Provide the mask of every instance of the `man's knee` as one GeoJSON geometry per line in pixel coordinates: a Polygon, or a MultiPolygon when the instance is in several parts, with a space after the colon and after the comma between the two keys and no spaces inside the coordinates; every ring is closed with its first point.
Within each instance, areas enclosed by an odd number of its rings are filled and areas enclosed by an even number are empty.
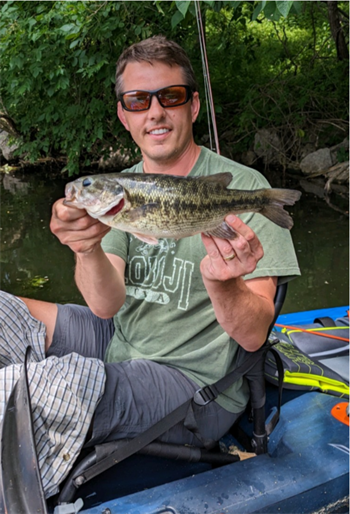
{"type": "Polygon", "coordinates": [[[45,347],[45,351],[47,351],[51,344],[54,331],[56,323],[58,307],[55,303],[46,302],[38,300],[31,299],[19,297],[26,305],[30,313],[34,318],[39,320],[44,324],[46,328],[45,347]]]}

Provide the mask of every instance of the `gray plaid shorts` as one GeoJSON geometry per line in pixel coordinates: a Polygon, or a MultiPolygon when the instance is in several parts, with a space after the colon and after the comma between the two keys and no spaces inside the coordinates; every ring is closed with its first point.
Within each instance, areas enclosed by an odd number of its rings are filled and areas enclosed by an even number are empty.
{"type": "Polygon", "coordinates": [[[26,305],[17,297],[0,291],[0,429],[6,405],[14,386],[22,372],[25,353],[28,346],[32,347],[31,361],[28,365],[27,371],[30,395],[34,434],[38,456],[38,460],[45,496],[49,497],[58,491],[58,486],[67,475],[81,451],[91,424],[93,415],[104,391],[106,376],[104,364],[101,360],[82,356],[72,352],[61,357],[53,356],[45,358],[45,326],[31,315],[26,305]]]}

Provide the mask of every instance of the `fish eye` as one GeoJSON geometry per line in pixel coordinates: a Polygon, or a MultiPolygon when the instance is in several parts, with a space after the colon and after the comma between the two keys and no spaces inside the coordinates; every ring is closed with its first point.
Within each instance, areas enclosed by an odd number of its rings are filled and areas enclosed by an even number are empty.
{"type": "Polygon", "coordinates": [[[91,185],[91,180],[89,178],[85,178],[82,183],[83,186],[86,187],[90,185],[91,185]]]}

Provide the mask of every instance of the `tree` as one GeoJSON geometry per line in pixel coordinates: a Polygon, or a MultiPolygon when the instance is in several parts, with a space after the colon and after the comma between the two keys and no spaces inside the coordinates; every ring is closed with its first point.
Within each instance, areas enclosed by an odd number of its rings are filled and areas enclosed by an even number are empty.
{"type": "MultiPolygon", "coordinates": [[[[341,13],[338,6],[338,2],[334,0],[330,1],[327,1],[328,12],[329,20],[332,36],[336,44],[337,56],[339,60],[349,60],[349,53],[341,20],[341,13]]],[[[342,11],[343,16],[345,16],[348,22],[349,17],[342,11]]]]}
{"type": "MultiPolygon", "coordinates": [[[[75,1],[0,2],[0,126],[20,140],[19,153],[34,161],[41,156],[64,157],[69,174],[77,173],[84,167],[89,166],[111,150],[136,153],[135,146],[117,120],[114,87],[115,63],[123,49],[132,43],[160,33],[178,41],[188,51],[198,78],[203,76],[194,1],[156,1],[139,2],[117,1],[75,1]]],[[[300,142],[310,127],[321,129],[337,124],[343,128],[346,123],[348,80],[347,44],[344,27],[348,19],[348,2],[240,1],[206,1],[199,2],[204,19],[209,66],[218,120],[220,138],[226,143],[227,151],[249,148],[256,129],[272,124],[285,133],[286,139],[300,142]],[[331,6],[332,18],[327,16],[331,6]]],[[[207,133],[206,109],[204,104],[201,116],[195,127],[197,141],[202,142],[207,133]]],[[[200,80],[201,97],[204,88],[200,80]]]]}

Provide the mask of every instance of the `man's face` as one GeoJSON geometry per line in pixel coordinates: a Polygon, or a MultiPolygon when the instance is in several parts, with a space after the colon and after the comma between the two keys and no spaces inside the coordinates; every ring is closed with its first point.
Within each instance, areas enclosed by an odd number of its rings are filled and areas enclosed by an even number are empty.
{"type": "MultiPolygon", "coordinates": [[[[129,112],[123,109],[118,101],[118,115],[125,128],[130,132],[135,142],[141,150],[145,160],[153,161],[158,164],[170,164],[178,159],[193,143],[192,126],[198,115],[200,105],[198,93],[194,93],[192,100],[181,106],[169,108],[163,108],[156,97],[152,96],[150,109],[142,112],[129,112]]],[[[181,68],[177,66],[171,67],[158,61],[152,64],[145,62],[127,64],[122,77],[123,81],[123,91],[138,90],[155,90],[172,85],[185,84],[181,68]]]]}

